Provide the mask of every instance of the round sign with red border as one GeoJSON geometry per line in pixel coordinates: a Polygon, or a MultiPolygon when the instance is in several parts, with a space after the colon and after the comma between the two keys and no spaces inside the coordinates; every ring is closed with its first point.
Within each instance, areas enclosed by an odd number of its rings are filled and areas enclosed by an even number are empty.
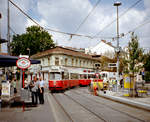
{"type": "Polygon", "coordinates": [[[21,69],[26,69],[30,67],[31,63],[29,59],[24,57],[20,58],[16,61],[16,63],[17,67],[21,69]]]}

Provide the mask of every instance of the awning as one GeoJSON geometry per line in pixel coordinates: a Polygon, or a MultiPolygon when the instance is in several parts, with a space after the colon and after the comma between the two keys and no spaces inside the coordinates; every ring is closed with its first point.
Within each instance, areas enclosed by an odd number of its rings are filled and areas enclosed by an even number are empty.
{"type": "MultiPolygon", "coordinates": [[[[16,61],[17,61],[19,57],[6,55],[0,55],[0,66],[3,67],[16,66],[16,61]]],[[[39,60],[30,59],[32,65],[33,64],[39,64],[42,62],[39,60]]]]}

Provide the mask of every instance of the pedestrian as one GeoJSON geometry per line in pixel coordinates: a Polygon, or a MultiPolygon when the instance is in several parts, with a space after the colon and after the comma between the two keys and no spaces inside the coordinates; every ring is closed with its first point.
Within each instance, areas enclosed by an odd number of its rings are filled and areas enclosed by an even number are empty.
{"type": "Polygon", "coordinates": [[[30,85],[32,96],[32,105],[33,105],[37,106],[38,102],[38,89],[39,85],[37,80],[37,76],[34,76],[32,82],[31,80],[30,85]]]}
{"type": "Polygon", "coordinates": [[[113,83],[112,85],[112,80],[113,79],[109,80],[109,91],[112,91],[113,83]]]}
{"type": "Polygon", "coordinates": [[[116,88],[117,82],[116,84],[117,80],[113,79],[112,81],[113,87],[113,92],[117,91],[116,90],[116,88]]]}
{"type": "Polygon", "coordinates": [[[12,85],[14,89],[14,96],[16,96],[17,92],[17,90],[16,85],[17,87],[16,83],[16,79],[14,78],[13,77],[12,85]]]}
{"type": "Polygon", "coordinates": [[[28,89],[29,83],[30,83],[27,78],[26,78],[24,82],[25,86],[24,85],[24,89],[28,89]]]}
{"type": "Polygon", "coordinates": [[[39,98],[40,104],[44,104],[44,89],[45,85],[44,80],[43,81],[41,76],[39,79],[39,98]]]}
{"type": "Polygon", "coordinates": [[[121,88],[123,88],[123,78],[122,80],[121,78],[120,83],[121,88]]]}

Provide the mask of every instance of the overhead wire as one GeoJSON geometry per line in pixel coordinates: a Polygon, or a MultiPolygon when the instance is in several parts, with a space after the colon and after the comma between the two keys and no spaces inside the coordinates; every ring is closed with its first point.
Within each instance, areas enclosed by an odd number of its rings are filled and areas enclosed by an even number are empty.
{"type": "Polygon", "coordinates": [[[136,30],[145,25],[150,23],[150,18],[149,20],[137,26],[133,29],[130,31],[129,31],[123,35],[125,36],[131,33],[132,32],[136,31],[136,30]]]}
{"type": "Polygon", "coordinates": [[[11,33],[14,33],[14,35],[18,35],[17,34],[9,25],[9,29],[13,32],[11,33]]]}
{"type": "MultiPolygon", "coordinates": [[[[140,2],[143,0],[139,0],[132,5],[124,12],[118,17],[119,20],[122,16],[123,16],[135,6],[140,2]]],[[[117,18],[115,19],[110,23],[108,24],[104,27],[95,35],[93,37],[97,36],[101,33],[107,28],[114,23],[117,19],[117,18]]]]}
{"type": "Polygon", "coordinates": [[[102,0],[98,0],[95,5],[94,5],[92,9],[84,19],[79,25],[77,29],[76,29],[74,33],[77,33],[78,31],[81,27],[86,21],[88,18],[96,8],[101,1],[102,0]]]}
{"type": "MultiPolygon", "coordinates": [[[[93,37],[88,35],[83,35],[83,34],[67,33],[68,32],[58,31],[58,30],[55,30],[50,28],[44,28],[44,27],[42,27],[38,22],[35,21],[34,19],[21,9],[20,7],[10,0],[8,1],[15,6],[21,13],[23,13],[28,19],[30,19],[32,22],[35,23],[36,25],[39,26],[40,28],[48,31],[56,32],[56,33],[65,34],[65,35],[69,35],[70,37],[73,37],[73,36],[82,36],[82,37],[87,37],[87,38],[93,39],[93,37]]],[[[94,37],[94,38],[107,38],[107,37],[94,37]]],[[[109,37],[108,38],[109,38],[109,37]]]]}

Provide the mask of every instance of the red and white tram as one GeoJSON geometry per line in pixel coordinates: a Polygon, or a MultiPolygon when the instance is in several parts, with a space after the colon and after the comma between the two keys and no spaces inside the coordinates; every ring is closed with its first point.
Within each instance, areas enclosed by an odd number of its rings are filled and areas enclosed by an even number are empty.
{"type": "Polygon", "coordinates": [[[96,78],[97,80],[94,79],[94,82],[101,82],[103,81],[99,78],[98,78],[100,75],[97,77],[95,73],[91,73],[79,74],[75,73],[61,72],[55,72],[51,73],[52,76],[50,77],[53,77],[53,80],[49,80],[49,90],[53,92],[54,91],[64,91],[64,90],[78,86],[86,86],[90,85],[91,82],[93,78],[98,77],[96,78]]]}

